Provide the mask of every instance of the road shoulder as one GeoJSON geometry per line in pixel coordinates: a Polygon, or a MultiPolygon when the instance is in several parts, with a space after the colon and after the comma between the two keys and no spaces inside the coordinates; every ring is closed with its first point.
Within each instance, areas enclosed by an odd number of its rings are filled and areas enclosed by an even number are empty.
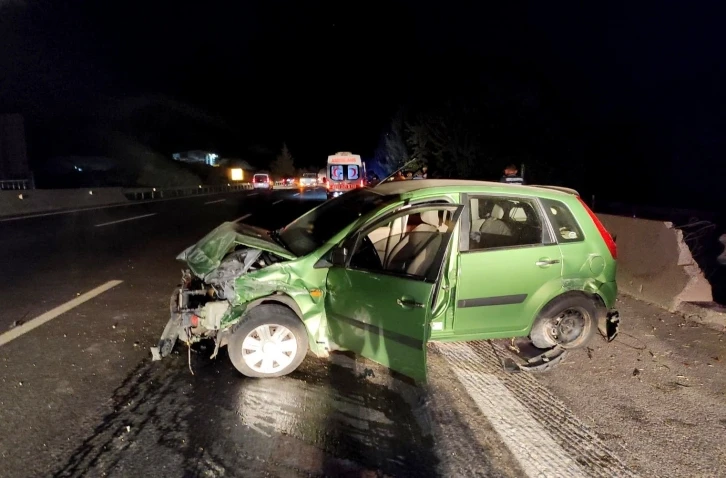
{"type": "Polygon", "coordinates": [[[726,378],[724,334],[631,298],[623,297],[617,301],[622,317],[622,332],[615,342],[608,344],[598,340],[590,349],[570,354],[565,361],[553,370],[538,376],[539,380],[557,395],[630,465],[645,476],[675,477],[690,476],[726,476],[726,454],[722,445],[726,436],[726,378]]]}

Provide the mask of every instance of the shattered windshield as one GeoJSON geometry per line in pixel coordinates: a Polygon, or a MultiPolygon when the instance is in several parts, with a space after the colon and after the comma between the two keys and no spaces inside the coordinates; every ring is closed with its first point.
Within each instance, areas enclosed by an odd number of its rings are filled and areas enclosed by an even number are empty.
{"type": "Polygon", "coordinates": [[[278,238],[291,252],[298,256],[307,255],[321,246],[342,230],[360,217],[369,213],[379,207],[393,201],[395,197],[382,195],[369,189],[358,189],[347,193],[335,199],[327,201],[294,221],[280,231],[278,238]]]}

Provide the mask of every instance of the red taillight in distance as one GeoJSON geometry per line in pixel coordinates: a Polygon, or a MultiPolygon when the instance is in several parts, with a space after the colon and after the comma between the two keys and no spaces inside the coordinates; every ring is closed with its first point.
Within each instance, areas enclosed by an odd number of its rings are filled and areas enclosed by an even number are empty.
{"type": "Polygon", "coordinates": [[[579,196],[578,199],[581,204],[587,212],[598,230],[608,249],[613,259],[617,259],[617,246],[614,240],[611,235],[604,226],[599,219],[595,214],[579,196]]]}

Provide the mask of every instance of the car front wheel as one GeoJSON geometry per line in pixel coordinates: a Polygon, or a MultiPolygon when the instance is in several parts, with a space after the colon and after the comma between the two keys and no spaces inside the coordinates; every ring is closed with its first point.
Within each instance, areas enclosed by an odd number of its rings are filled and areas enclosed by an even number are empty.
{"type": "Polygon", "coordinates": [[[599,310],[594,300],[579,294],[566,294],[556,298],[543,309],[534,323],[530,333],[530,338],[534,346],[541,349],[547,349],[557,346],[567,349],[575,349],[584,347],[589,343],[597,330],[597,318],[599,310]]]}
{"type": "Polygon", "coordinates": [[[274,304],[264,304],[250,310],[238,325],[232,334],[227,345],[229,357],[237,370],[248,377],[277,377],[289,374],[298,368],[306,355],[308,348],[308,339],[305,327],[295,313],[285,306],[274,304]]]}

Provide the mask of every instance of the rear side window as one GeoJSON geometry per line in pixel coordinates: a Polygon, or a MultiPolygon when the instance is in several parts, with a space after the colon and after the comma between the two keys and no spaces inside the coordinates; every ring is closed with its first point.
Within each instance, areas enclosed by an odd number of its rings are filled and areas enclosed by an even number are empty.
{"type": "Polygon", "coordinates": [[[543,221],[534,202],[525,198],[514,198],[494,196],[469,196],[470,209],[468,246],[462,246],[462,250],[472,251],[502,248],[509,248],[540,245],[550,241],[546,240],[543,227],[543,221]]]}
{"type": "Polygon", "coordinates": [[[547,199],[541,199],[542,203],[550,221],[554,229],[556,239],[560,243],[565,243],[580,242],[584,240],[584,236],[577,222],[569,208],[563,203],[555,200],[547,199]]]}

